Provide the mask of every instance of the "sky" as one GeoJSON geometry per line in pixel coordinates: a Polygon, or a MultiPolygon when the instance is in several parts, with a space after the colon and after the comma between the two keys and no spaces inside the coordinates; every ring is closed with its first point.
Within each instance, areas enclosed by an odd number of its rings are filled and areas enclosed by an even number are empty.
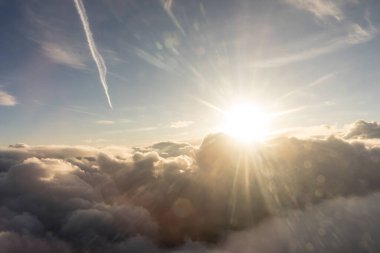
{"type": "Polygon", "coordinates": [[[306,1],[301,0],[235,1],[216,0],[198,1],[173,0],[161,1],[141,0],[83,1],[85,19],[88,24],[86,32],[74,0],[31,1],[0,0],[0,137],[2,146],[17,143],[39,144],[140,145],[164,140],[183,141],[199,141],[208,133],[217,131],[223,119],[221,112],[241,101],[249,101],[270,113],[286,112],[272,123],[271,130],[280,131],[324,125],[342,127],[359,119],[370,121],[378,119],[380,85],[378,85],[380,60],[379,51],[380,2],[375,0],[328,0],[306,1]],[[96,60],[104,62],[104,66],[96,64],[96,60]]]}

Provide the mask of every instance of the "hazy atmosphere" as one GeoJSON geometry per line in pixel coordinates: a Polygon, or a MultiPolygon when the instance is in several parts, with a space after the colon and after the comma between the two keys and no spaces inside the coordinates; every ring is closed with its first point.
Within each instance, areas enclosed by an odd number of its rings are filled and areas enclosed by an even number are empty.
{"type": "Polygon", "coordinates": [[[207,252],[271,252],[380,252],[380,130],[378,97],[380,93],[380,1],[373,0],[101,0],[0,0],[0,253],[207,252]]]}

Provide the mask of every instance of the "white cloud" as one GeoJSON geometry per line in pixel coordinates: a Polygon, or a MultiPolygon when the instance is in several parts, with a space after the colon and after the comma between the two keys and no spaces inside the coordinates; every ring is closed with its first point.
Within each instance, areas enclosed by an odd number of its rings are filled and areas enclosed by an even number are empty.
{"type": "Polygon", "coordinates": [[[152,65],[158,68],[169,72],[173,70],[174,68],[173,64],[168,64],[166,59],[162,57],[161,58],[157,56],[138,48],[135,49],[136,54],[139,58],[152,65]]]}
{"type": "Polygon", "coordinates": [[[171,122],[170,127],[173,128],[183,128],[188,127],[194,123],[193,121],[174,121],[176,122],[171,122]]]}
{"type": "Polygon", "coordinates": [[[255,62],[253,66],[261,68],[267,68],[278,67],[293,63],[300,62],[313,59],[336,51],[345,49],[357,44],[365,43],[372,39],[378,33],[377,30],[372,27],[366,29],[357,24],[351,24],[344,27],[348,31],[346,35],[341,35],[333,37],[322,46],[316,46],[314,45],[309,48],[302,51],[296,52],[290,54],[255,62]]]}
{"type": "Polygon", "coordinates": [[[172,21],[173,23],[177,28],[177,29],[181,31],[181,33],[185,35],[186,34],[183,28],[174,14],[172,10],[173,2],[173,0],[161,0],[162,5],[165,11],[172,21]]]}
{"type": "Polygon", "coordinates": [[[363,120],[360,120],[351,125],[347,132],[344,136],[344,138],[349,139],[353,139],[357,138],[362,139],[380,139],[380,125],[377,121],[371,122],[367,122],[363,120]]]}
{"type": "Polygon", "coordinates": [[[23,252],[20,244],[27,245],[29,252],[148,252],[167,253],[172,252],[172,248],[162,247],[176,245],[175,252],[295,252],[313,251],[318,252],[362,252],[363,248],[370,252],[378,252],[380,247],[373,238],[379,233],[378,208],[380,185],[380,151],[378,147],[367,146],[360,140],[350,142],[334,137],[319,139],[278,138],[255,146],[243,146],[224,134],[214,134],[206,137],[199,148],[184,143],[160,142],[148,147],[128,149],[113,147],[100,148],[77,146],[41,146],[35,147],[22,144],[0,149],[0,247],[5,252],[23,252]]]}
{"type": "Polygon", "coordinates": [[[354,23],[349,26],[349,30],[348,35],[346,41],[350,44],[357,44],[364,43],[372,39],[378,32],[375,28],[370,26],[368,29],[365,29],[358,24],[357,24],[354,23]]]}
{"type": "Polygon", "coordinates": [[[104,125],[111,125],[115,124],[115,122],[110,120],[100,120],[95,122],[97,123],[95,124],[104,125]]]}
{"type": "Polygon", "coordinates": [[[17,101],[15,97],[4,91],[1,91],[0,89],[0,106],[15,106],[17,103],[17,101]]]}
{"type": "Polygon", "coordinates": [[[339,6],[338,5],[340,1],[328,0],[284,0],[288,3],[296,7],[296,8],[305,10],[310,12],[320,19],[331,18],[331,17],[337,20],[338,21],[340,21],[344,19],[344,15],[339,6]]]}
{"type": "Polygon", "coordinates": [[[66,48],[65,48],[58,44],[50,42],[43,42],[42,44],[41,42],[41,47],[44,54],[46,56],[56,63],[65,65],[73,68],[80,69],[84,69],[86,66],[83,59],[77,54],[73,52],[66,48]]]}

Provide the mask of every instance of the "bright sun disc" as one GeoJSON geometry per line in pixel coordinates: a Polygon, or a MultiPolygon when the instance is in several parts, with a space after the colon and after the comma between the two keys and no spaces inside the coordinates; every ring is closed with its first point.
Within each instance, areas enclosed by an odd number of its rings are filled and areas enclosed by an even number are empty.
{"type": "Polygon", "coordinates": [[[257,107],[250,104],[242,104],[234,107],[230,110],[224,113],[224,122],[222,131],[231,136],[241,141],[245,142],[260,141],[264,139],[268,134],[269,116],[264,112],[257,107]]]}

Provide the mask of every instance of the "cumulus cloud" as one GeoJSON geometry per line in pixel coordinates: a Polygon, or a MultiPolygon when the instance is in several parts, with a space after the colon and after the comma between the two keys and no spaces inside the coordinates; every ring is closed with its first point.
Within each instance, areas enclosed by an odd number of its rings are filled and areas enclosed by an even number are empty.
{"type": "Polygon", "coordinates": [[[380,125],[377,121],[371,122],[367,122],[363,120],[360,120],[351,125],[351,126],[347,133],[343,136],[347,139],[357,138],[368,139],[376,138],[380,138],[380,125]]]}
{"type": "Polygon", "coordinates": [[[108,89],[108,83],[106,78],[107,72],[107,68],[105,64],[104,60],[102,56],[99,52],[98,50],[95,42],[93,36],[89,23],[87,13],[86,15],[86,10],[82,1],[83,0],[74,0],[75,5],[81,20],[83,28],[85,32],[86,37],[91,54],[95,62],[98,69],[99,77],[103,87],[108,103],[111,109],[112,109],[112,105],[111,100],[108,89]]]}
{"type": "Polygon", "coordinates": [[[379,215],[380,161],[380,148],[367,146],[360,141],[350,142],[334,137],[319,139],[278,138],[255,146],[243,146],[224,134],[213,134],[206,137],[198,148],[186,143],[160,142],[147,147],[129,149],[113,147],[97,148],[81,146],[29,146],[25,144],[17,144],[0,150],[0,248],[5,252],[229,252],[339,252],[378,251],[380,247],[375,238],[380,233],[377,219],[379,215]]]}
{"type": "Polygon", "coordinates": [[[15,106],[17,103],[16,98],[8,93],[4,91],[1,91],[0,89],[0,106],[15,106]]]}
{"type": "Polygon", "coordinates": [[[348,198],[339,198],[325,202],[321,205],[311,208],[302,212],[298,211],[291,212],[281,217],[266,220],[258,226],[248,230],[230,235],[226,241],[219,246],[223,252],[293,252],[295,253],[308,252],[375,252],[380,248],[380,243],[375,238],[379,233],[379,222],[375,217],[380,214],[380,209],[377,202],[380,201],[380,193],[361,198],[354,197],[348,198]]]}

